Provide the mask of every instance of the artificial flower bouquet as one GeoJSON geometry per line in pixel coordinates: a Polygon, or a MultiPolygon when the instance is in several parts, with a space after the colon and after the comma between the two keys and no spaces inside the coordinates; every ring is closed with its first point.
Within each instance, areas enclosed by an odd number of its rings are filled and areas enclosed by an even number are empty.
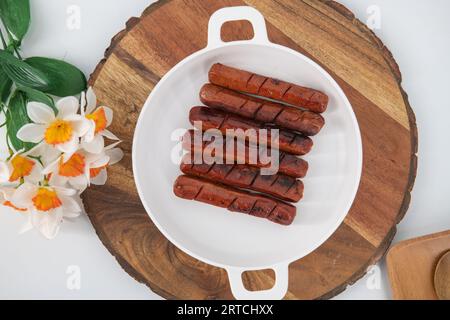
{"type": "Polygon", "coordinates": [[[6,127],[5,138],[9,154],[2,155],[0,163],[0,203],[27,217],[27,224],[22,229],[22,233],[34,227],[50,240],[56,236],[64,219],[78,217],[82,211],[81,193],[92,184],[99,185],[105,184],[107,177],[107,167],[116,163],[122,159],[124,153],[117,146],[121,141],[107,129],[113,119],[113,111],[105,106],[97,106],[97,98],[92,88],[86,89],[86,79],[83,73],[74,66],[64,61],[40,57],[22,58],[20,54],[20,44],[30,24],[30,15],[29,0],[0,0],[0,18],[5,30],[0,30],[3,48],[0,52],[0,111],[4,121],[1,127],[6,127]],[[106,146],[105,139],[111,142],[106,146]]]}
{"type": "Polygon", "coordinates": [[[86,94],[81,94],[81,102],[75,97],[65,97],[56,102],[56,111],[41,102],[29,102],[26,107],[28,117],[32,122],[21,127],[17,133],[17,138],[24,142],[37,144],[29,150],[16,150],[4,161],[0,162],[1,202],[19,212],[30,217],[23,231],[35,227],[47,238],[55,237],[64,218],[73,218],[78,216],[82,210],[79,196],[90,184],[103,185],[107,178],[107,166],[117,163],[123,156],[122,150],[116,147],[120,141],[114,134],[107,129],[113,118],[113,114],[110,108],[103,106],[96,108],[96,96],[90,87],[86,94]],[[105,137],[116,142],[105,147],[105,137]]]}

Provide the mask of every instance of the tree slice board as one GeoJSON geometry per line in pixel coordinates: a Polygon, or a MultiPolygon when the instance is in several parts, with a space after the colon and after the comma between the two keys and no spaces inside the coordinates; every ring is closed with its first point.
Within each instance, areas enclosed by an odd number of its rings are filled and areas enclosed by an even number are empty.
{"type": "Polygon", "coordinates": [[[387,254],[387,268],[392,291],[393,298],[397,300],[436,300],[439,298],[435,289],[435,271],[441,258],[450,250],[450,230],[444,232],[417,238],[401,242],[392,247],[387,254]]]}
{"type": "MultiPolygon", "coordinates": [[[[378,38],[345,7],[334,1],[304,0],[204,0],[162,0],[148,7],[140,18],[131,18],[123,31],[114,37],[102,60],[89,80],[96,91],[100,102],[114,109],[116,115],[111,129],[123,140],[124,160],[109,169],[109,179],[106,186],[90,188],[84,195],[86,208],[93,225],[104,244],[128,273],[163,297],[175,299],[232,299],[226,271],[196,260],[177,249],[161,234],[149,218],[140,202],[133,179],[131,159],[131,148],[134,129],[140,110],[149,94],[161,77],[182,59],[206,46],[208,19],[213,12],[225,6],[248,5],[255,7],[266,17],[270,41],[289,47],[310,57],[324,67],[342,87],[354,108],[362,133],[364,160],[361,184],[353,206],[345,221],[328,241],[308,256],[291,264],[287,299],[323,299],[332,297],[363,276],[368,268],[383,257],[396,231],[396,225],[403,217],[408,207],[416,170],[417,135],[415,119],[401,85],[401,74],[398,66],[389,51],[378,38]]],[[[244,283],[249,290],[269,289],[274,283],[273,271],[245,272],[244,283]]],[[[225,24],[222,34],[224,40],[251,39],[252,31],[248,23],[234,22],[225,24]]]]}

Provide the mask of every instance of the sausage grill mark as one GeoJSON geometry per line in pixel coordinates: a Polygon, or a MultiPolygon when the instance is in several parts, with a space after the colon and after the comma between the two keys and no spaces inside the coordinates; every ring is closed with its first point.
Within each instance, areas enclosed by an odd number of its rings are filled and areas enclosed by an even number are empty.
{"type": "Polygon", "coordinates": [[[190,110],[189,119],[194,126],[202,130],[217,129],[226,138],[224,146],[210,145],[216,140],[193,139],[195,134],[204,134],[199,131],[189,130],[183,138],[183,148],[191,152],[184,156],[180,168],[184,175],[178,177],[174,184],[174,194],[181,198],[198,201],[225,208],[233,212],[240,212],[272,221],[284,225],[291,225],[296,215],[296,207],[283,201],[298,202],[303,196],[304,186],[302,181],[295,179],[305,176],[308,169],[308,163],[294,155],[304,155],[311,150],[313,143],[309,136],[317,135],[326,122],[320,114],[327,109],[329,98],[322,92],[277,79],[264,76],[216,63],[211,67],[208,75],[211,83],[203,86],[200,92],[200,100],[206,105],[213,108],[194,107],[190,110]],[[273,155],[274,146],[283,151],[278,154],[279,173],[267,176],[261,174],[261,168],[273,167],[273,158],[270,163],[262,163],[263,146],[273,155]],[[207,155],[215,157],[214,161],[222,161],[226,163],[197,164],[191,160],[198,160],[199,155],[204,162],[207,155]],[[284,104],[243,94],[246,93],[284,102],[284,104]],[[237,130],[244,131],[245,137],[236,136],[237,130]],[[273,138],[277,138],[277,146],[271,145],[273,138]],[[231,141],[233,145],[233,151],[226,145],[231,141]],[[267,130],[267,136],[262,135],[263,129],[267,130]],[[256,145],[252,145],[251,141],[257,141],[256,145]],[[276,133],[270,129],[278,129],[276,133]]]}
{"type": "Polygon", "coordinates": [[[214,84],[238,91],[253,94],[257,94],[269,98],[282,101],[295,106],[305,108],[314,112],[321,113],[327,109],[329,99],[327,95],[317,90],[300,86],[290,83],[264,76],[216,63],[210,68],[209,75],[209,81],[214,84]]]}
{"type": "Polygon", "coordinates": [[[325,123],[324,119],[321,115],[308,111],[304,111],[297,108],[266,100],[246,95],[224,88],[211,84],[206,84],[201,88],[200,95],[200,99],[205,105],[233,113],[252,120],[265,123],[271,123],[283,128],[300,132],[308,136],[316,135],[321,130],[325,123]]]}
{"type": "MultiPolygon", "coordinates": [[[[228,114],[221,111],[212,109],[205,107],[193,107],[190,112],[189,119],[192,124],[196,127],[196,122],[202,122],[202,130],[217,129],[221,131],[223,135],[229,134],[227,129],[238,130],[245,130],[252,129],[256,130],[256,135],[250,136],[258,141],[258,145],[262,144],[261,141],[262,136],[260,130],[265,128],[267,131],[267,141],[263,144],[269,147],[271,146],[272,131],[271,131],[272,127],[265,126],[257,122],[233,115],[228,114]]],[[[313,145],[312,140],[308,137],[285,130],[279,130],[278,134],[279,150],[298,155],[303,155],[309,152],[313,145]]]]}
{"type": "Polygon", "coordinates": [[[264,176],[260,174],[260,169],[244,165],[235,164],[233,165],[215,163],[210,165],[204,164],[191,164],[186,162],[193,158],[191,154],[187,154],[183,160],[180,166],[181,171],[187,175],[192,175],[212,181],[216,181],[223,184],[231,186],[269,194],[270,195],[286,201],[295,202],[300,201],[303,196],[303,191],[304,187],[301,181],[291,177],[280,174],[276,174],[271,176],[264,176]],[[206,165],[207,170],[203,169],[206,165]],[[267,179],[270,183],[266,183],[267,179]]]}
{"type": "MultiPolygon", "coordinates": [[[[270,166],[270,164],[262,163],[259,153],[255,162],[250,161],[250,155],[251,151],[258,151],[253,148],[251,148],[245,143],[234,140],[234,150],[227,150],[226,145],[223,145],[223,149],[214,151],[213,157],[223,158],[222,159],[224,163],[235,163],[240,162],[252,166],[260,168],[266,168],[270,166]],[[239,149],[238,145],[242,146],[245,154],[240,154],[236,151],[239,149]]],[[[308,163],[304,160],[293,155],[292,155],[281,152],[279,154],[279,172],[283,174],[297,178],[301,178],[306,175],[308,168],[308,163]]],[[[182,145],[184,149],[194,154],[199,154],[203,157],[205,149],[213,142],[203,141],[200,137],[199,141],[194,141],[194,135],[202,133],[191,129],[187,131],[183,138],[183,142],[182,145]],[[200,144],[195,145],[196,142],[200,144]]]]}
{"type": "Polygon", "coordinates": [[[294,206],[272,198],[257,194],[253,194],[245,191],[232,188],[221,185],[217,185],[203,179],[189,176],[179,176],[175,182],[174,187],[174,193],[179,197],[186,199],[199,201],[225,208],[231,211],[246,213],[258,217],[265,218],[277,223],[285,225],[291,224],[296,214],[296,210],[294,206]],[[194,198],[193,193],[197,194],[194,198]]]}

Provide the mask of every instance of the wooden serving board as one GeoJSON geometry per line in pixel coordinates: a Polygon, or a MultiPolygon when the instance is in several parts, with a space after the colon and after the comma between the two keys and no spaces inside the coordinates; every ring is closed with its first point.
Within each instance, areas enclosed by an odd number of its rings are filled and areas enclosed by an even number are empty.
{"type": "Polygon", "coordinates": [[[401,242],[392,247],[387,256],[387,265],[389,278],[392,290],[393,298],[399,300],[437,300],[438,296],[436,292],[434,283],[435,271],[439,261],[444,254],[450,250],[450,230],[448,231],[413,239],[401,242]]]}
{"type": "MultiPolygon", "coordinates": [[[[113,108],[116,113],[112,129],[122,139],[125,158],[121,163],[109,169],[109,179],[106,186],[90,188],[84,196],[87,212],[101,240],[129,274],[165,298],[192,299],[225,299],[232,298],[225,270],[205,264],[183,253],[164,238],[149,218],[140,202],[133,179],[131,159],[131,148],[134,129],[140,110],[149,94],[161,77],[182,59],[206,46],[208,19],[213,12],[225,6],[252,5],[266,17],[270,41],[289,47],[310,57],[326,68],[344,90],[356,113],[362,133],[364,153],[364,166],[360,188],[352,208],[345,221],[330,239],[318,249],[306,257],[291,264],[287,299],[311,299],[332,297],[363,276],[368,268],[383,257],[396,231],[396,226],[407,210],[416,171],[417,136],[415,118],[402,88],[399,68],[389,51],[378,38],[345,7],[334,1],[301,0],[162,0],[146,9],[140,18],[129,19],[125,30],[116,35],[90,80],[101,102],[113,108]]],[[[270,288],[274,284],[273,271],[261,271],[244,274],[244,284],[250,290],[270,288]]],[[[222,30],[224,40],[251,39],[252,31],[248,23],[235,22],[226,24],[222,30]]]]}

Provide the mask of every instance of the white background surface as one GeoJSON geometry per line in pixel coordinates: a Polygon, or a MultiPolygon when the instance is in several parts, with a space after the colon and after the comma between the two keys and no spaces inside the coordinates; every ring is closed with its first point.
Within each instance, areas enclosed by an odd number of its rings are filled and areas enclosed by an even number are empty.
{"type": "MultiPolygon", "coordinates": [[[[399,226],[394,242],[418,236],[450,229],[450,161],[450,103],[447,95],[450,91],[450,23],[447,12],[450,8],[450,2],[446,0],[340,0],[347,6],[364,22],[368,19],[367,9],[372,5],[378,5],[381,10],[381,29],[375,31],[393,53],[403,73],[403,86],[408,93],[417,118],[419,130],[419,169],[409,212],[399,226]]],[[[127,275],[100,242],[87,217],[83,217],[72,223],[66,223],[56,240],[48,241],[34,231],[18,236],[17,231],[23,221],[16,213],[0,207],[0,298],[7,299],[61,298],[66,299],[158,299],[159,297],[127,275]],[[81,274],[81,290],[67,289],[68,270],[69,266],[79,266],[81,274]]],[[[122,29],[130,16],[137,16],[153,1],[145,0],[32,0],[32,29],[24,41],[24,56],[41,55],[64,59],[80,67],[86,74],[90,74],[108,46],[112,36],[122,29]],[[70,5],[78,5],[81,10],[81,29],[71,31],[66,27],[67,9],[70,5]]],[[[336,299],[387,299],[391,297],[383,261],[378,268],[339,295],[336,299]]]]}

